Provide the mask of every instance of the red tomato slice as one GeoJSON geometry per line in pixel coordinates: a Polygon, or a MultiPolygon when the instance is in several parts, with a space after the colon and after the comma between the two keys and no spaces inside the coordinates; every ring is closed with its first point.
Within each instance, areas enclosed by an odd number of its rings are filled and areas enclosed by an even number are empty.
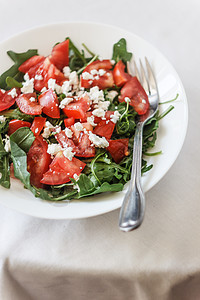
{"type": "Polygon", "coordinates": [[[106,120],[101,120],[94,129],[94,134],[96,134],[100,136],[107,138],[105,139],[110,139],[114,130],[115,126],[115,122],[114,124],[111,120],[110,122],[110,116],[115,112],[111,111],[107,111],[105,115],[106,120]]]}
{"type": "Polygon", "coordinates": [[[105,74],[101,76],[99,75],[95,75],[94,74],[93,79],[83,79],[83,76],[81,76],[81,86],[85,88],[90,88],[96,86],[97,86],[101,89],[105,89],[113,86],[114,85],[114,81],[112,71],[109,71],[112,69],[112,65],[110,60],[101,60],[103,61],[98,60],[93,62],[86,67],[82,73],[87,72],[91,74],[91,70],[97,70],[97,71],[101,69],[105,70],[107,72],[105,74]]]}
{"type": "Polygon", "coordinates": [[[59,103],[56,93],[51,89],[48,90],[40,95],[38,98],[40,104],[42,108],[43,113],[50,117],[55,118],[60,118],[60,114],[59,103]]]}
{"type": "Polygon", "coordinates": [[[81,131],[79,138],[79,140],[78,144],[75,149],[76,156],[81,157],[94,157],[95,155],[95,147],[93,146],[91,146],[91,141],[89,139],[88,135],[82,132],[81,131]]]}
{"type": "Polygon", "coordinates": [[[125,67],[124,63],[120,60],[121,61],[118,61],[114,68],[113,73],[114,81],[116,85],[120,87],[123,86],[126,82],[130,80],[132,76],[124,71],[125,67]]]}
{"type": "Polygon", "coordinates": [[[46,120],[46,118],[40,117],[35,117],[33,122],[31,126],[31,129],[35,136],[38,136],[42,130],[45,124],[46,120]]]}
{"type": "Polygon", "coordinates": [[[29,128],[31,127],[31,123],[29,122],[24,121],[16,119],[14,119],[10,121],[9,124],[8,131],[8,135],[10,135],[16,131],[18,129],[22,127],[29,127],[29,128]]]}
{"type": "Polygon", "coordinates": [[[80,119],[85,118],[86,114],[90,107],[90,100],[88,95],[84,95],[86,96],[80,98],[80,99],[70,103],[63,109],[63,111],[67,117],[72,117],[75,119],[80,119]]]}
{"type": "Polygon", "coordinates": [[[40,104],[38,104],[37,100],[32,102],[31,100],[30,102],[30,98],[33,97],[35,98],[36,97],[36,93],[26,93],[28,94],[23,94],[19,95],[16,99],[16,102],[20,110],[24,113],[32,115],[40,115],[42,112],[42,108],[40,104]]]}
{"type": "Polygon", "coordinates": [[[113,159],[116,163],[120,163],[120,162],[123,158],[129,154],[128,149],[129,139],[127,138],[124,139],[110,140],[109,141],[109,147],[108,145],[107,149],[110,153],[113,159]]]}
{"type": "Polygon", "coordinates": [[[72,117],[64,119],[65,128],[66,127],[71,127],[71,124],[72,126],[75,122],[75,119],[72,117]]]}
{"type": "MultiPolygon", "coordinates": [[[[12,91],[10,90],[3,93],[0,88],[0,111],[1,111],[5,110],[9,108],[15,103],[16,99],[16,97],[13,98],[11,95],[8,94],[12,91]]],[[[20,91],[16,89],[17,94],[19,95],[20,91]]]]}
{"type": "Polygon", "coordinates": [[[45,59],[43,62],[36,71],[34,76],[32,77],[35,77],[35,75],[40,75],[42,76],[42,80],[35,79],[34,84],[34,86],[37,91],[42,91],[40,90],[44,87],[48,88],[48,80],[51,78],[55,79],[57,84],[63,83],[62,82],[66,79],[64,75],[55,65],[50,62],[49,58],[45,58],[45,59]]]}
{"type": "Polygon", "coordinates": [[[64,184],[65,183],[70,181],[70,178],[73,178],[74,174],[76,174],[79,176],[82,171],[86,165],[86,164],[74,157],[71,161],[64,156],[62,151],[59,151],[53,160],[49,167],[49,169],[43,176],[41,183],[52,185],[64,184]]]}
{"type": "Polygon", "coordinates": [[[72,139],[69,139],[66,135],[64,130],[61,131],[55,135],[55,137],[56,139],[63,148],[67,147],[71,147],[73,150],[71,151],[75,152],[75,149],[76,147],[72,139]]]}
{"type": "Polygon", "coordinates": [[[69,39],[66,40],[58,44],[53,47],[51,55],[49,57],[50,61],[60,70],[64,69],[63,68],[63,67],[68,66],[69,62],[69,39]]]}
{"type": "Polygon", "coordinates": [[[137,78],[138,77],[133,77],[122,87],[121,92],[121,94],[118,99],[119,99],[120,102],[124,102],[126,97],[127,97],[131,100],[130,103],[130,104],[135,110],[139,115],[145,114],[149,108],[149,102],[148,97],[145,91],[140,83],[137,78]]]}
{"type": "Polygon", "coordinates": [[[84,70],[84,72],[89,72],[90,74],[91,70],[92,70],[96,69],[95,70],[103,69],[107,71],[112,69],[112,64],[110,60],[97,60],[93,62],[88,65],[84,70]]]}
{"type": "Polygon", "coordinates": [[[30,175],[30,183],[38,188],[43,188],[43,184],[39,182],[42,179],[43,175],[48,169],[51,162],[51,158],[50,154],[47,153],[48,145],[46,141],[41,137],[43,136],[37,136],[34,141],[27,155],[27,170],[29,171],[30,175]]]}
{"type": "MultiPolygon", "coordinates": [[[[19,66],[18,70],[23,73],[27,73],[32,67],[34,67],[43,61],[44,61],[45,57],[43,56],[42,56],[37,55],[33,56],[20,65],[20,68],[19,66]]],[[[29,75],[30,77],[30,74],[29,75]]]]}

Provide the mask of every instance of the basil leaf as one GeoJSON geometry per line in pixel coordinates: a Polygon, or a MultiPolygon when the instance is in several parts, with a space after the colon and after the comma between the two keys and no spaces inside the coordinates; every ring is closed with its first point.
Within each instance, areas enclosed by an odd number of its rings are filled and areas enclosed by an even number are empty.
{"type": "Polygon", "coordinates": [[[125,63],[128,61],[130,61],[132,57],[132,53],[128,52],[127,53],[126,40],[123,38],[121,38],[118,42],[114,44],[113,48],[113,52],[112,59],[116,61],[117,63],[120,59],[121,60],[125,63]]]}
{"type": "Polygon", "coordinates": [[[35,139],[35,137],[32,131],[27,127],[22,127],[15,131],[10,137],[10,141],[11,141],[16,144],[18,144],[16,145],[25,152],[27,153],[29,150],[32,144],[35,139]]]}

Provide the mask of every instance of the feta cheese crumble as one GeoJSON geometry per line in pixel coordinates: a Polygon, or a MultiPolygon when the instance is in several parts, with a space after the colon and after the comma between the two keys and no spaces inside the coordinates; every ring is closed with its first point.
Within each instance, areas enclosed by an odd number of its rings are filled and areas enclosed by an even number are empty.
{"type": "Polygon", "coordinates": [[[83,129],[83,125],[79,122],[76,122],[74,125],[75,130],[79,131],[83,131],[84,127],[83,129]]]}
{"type": "Polygon", "coordinates": [[[58,152],[62,150],[62,148],[60,144],[49,144],[48,146],[47,153],[48,153],[52,156],[56,155],[58,152]]]}
{"type": "Polygon", "coordinates": [[[35,76],[35,80],[43,80],[43,76],[40,74],[36,74],[35,76]]]}
{"type": "Polygon", "coordinates": [[[16,91],[16,88],[14,88],[7,94],[9,95],[13,98],[17,97],[18,95],[16,91]]]}
{"type": "Polygon", "coordinates": [[[96,108],[98,109],[94,109],[92,112],[93,115],[98,117],[103,118],[105,115],[105,111],[101,108],[96,108]]]}
{"type": "Polygon", "coordinates": [[[68,138],[72,138],[73,133],[70,129],[66,127],[64,131],[65,131],[65,133],[68,138]]]}
{"type": "Polygon", "coordinates": [[[26,73],[24,77],[24,79],[27,81],[23,82],[22,83],[23,87],[21,88],[21,92],[25,94],[28,93],[33,93],[34,89],[34,78],[29,79],[29,77],[27,73],[26,73]]]}
{"type": "Polygon", "coordinates": [[[55,90],[56,80],[52,78],[51,77],[48,81],[48,89],[50,89],[55,90]]]}
{"type": "Polygon", "coordinates": [[[94,116],[90,116],[92,117],[87,117],[87,122],[93,126],[94,127],[98,125],[94,122],[94,116]]]}
{"type": "Polygon", "coordinates": [[[35,102],[37,100],[33,97],[29,97],[31,98],[29,99],[31,102],[35,102]]]}
{"type": "Polygon", "coordinates": [[[74,100],[74,99],[70,97],[67,97],[63,99],[60,103],[59,108],[64,109],[66,105],[67,105],[74,100]]]}
{"type": "Polygon", "coordinates": [[[53,128],[54,130],[54,126],[48,121],[46,121],[45,124],[44,130],[42,134],[42,135],[44,138],[48,138],[50,135],[52,131],[53,128]]]}
{"type": "Polygon", "coordinates": [[[4,139],[3,140],[5,143],[4,147],[6,152],[10,152],[11,151],[10,140],[9,136],[6,134],[4,139]]]}
{"type": "Polygon", "coordinates": [[[71,70],[69,66],[65,66],[63,69],[64,76],[68,78],[70,74],[71,70]]]}
{"type": "Polygon", "coordinates": [[[105,137],[100,137],[96,135],[91,132],[90,131],[88,135],[89,137],[89,138],[93,145],[94,145],[99,148],[105,148],[109,146],[109,144],[105,137]]]}
{"type": "Polygon", "coordinates": [[[75,154],[76,153],[71,151],[73,150],[72,147],[66,147],[65,149],[64,147],[63,154],[64,156],[71,161],[73,158],[75,154]]]}
{"type": "Polygon", "coordinates": [[[121,115],[118,111],[115,111],[113,115],[110,116],[110,120],[114,123],[118,123],[117,122],[119,119],[121,115]]]}
{"type": "Polygon", "coordinates": [[[118,92],[114,90],[112,90],[108,92],[107,97],[110,101],[113,101],[114,99],[118,94],[118,92]]]}

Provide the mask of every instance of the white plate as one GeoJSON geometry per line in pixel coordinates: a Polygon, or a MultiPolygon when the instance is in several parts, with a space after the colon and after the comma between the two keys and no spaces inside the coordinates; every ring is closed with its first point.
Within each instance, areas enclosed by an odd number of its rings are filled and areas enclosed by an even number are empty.
{"type": "MultiPolygon", "coordinates": [[[[165,175],[176,159],[182,147],[187,128],[188,114],[187,100],[182,83],[175,70],[165,57],[156,49],[146,41],[131,33],[118,28],[105,25],[88,23],[66,23],[62,24],[56,24],[39,27],[19,34],[5,41],[0,44],[0,74],[12,65],[5,51],[12,50],[18,52],[23,52],[31,48],[38,49],[40,55],[48,55],[51,51],[53,45],[57,42],[62,41],[69,36],[75,44],[80,49],[83,42],[94,52],[98,54],[103,58],[111,58],[113,44],[123,37],[127,40],[128,51],[133,52],[136,59],[147,56],[152,66],[157,78],[161,101],[165,101],[174,98],[178,92],[179,95],[178,100],[173,103],[175,109],[161,121],[156,146],[152,151],[158,151],[162,150],[163,154],[158,156],[151,157],[147,160],[154,165],[153,169],[147,173],[142,179],[142,184],[145,192],[151,188],[165,175]]],[[[50,203],[34,197],[31,192],[23,188],[22,183],[12,179],[10,191],[0,187],[0,203],[8,207],[32,216],[54,219],[68,219],[83,218],[102,214],[111,211],[120,207],[126,190],[121,192],[108,194],[103,194],[77,201],[72,201],[68,203],[50,203]]],[[[160,111],[165,110],[170,104],[160,105],[160,111]]]]}

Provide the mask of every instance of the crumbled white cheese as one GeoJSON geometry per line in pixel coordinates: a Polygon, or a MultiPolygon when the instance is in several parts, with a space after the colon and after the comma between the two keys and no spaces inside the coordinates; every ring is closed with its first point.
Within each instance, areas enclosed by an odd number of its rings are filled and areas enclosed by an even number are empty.
{"type": "Polygon", "coordinates": [[[55,85],[55,90],[57,94],[61,94],[62,92],[62,87],[60,85],[56,84],[55,85]]]}
{"type": "Polygon", "coordinates": [[[100,101],[104,101],[104,94],[102,90],[101,89],[100,91],[98,86],[95,86],[91,88],[88,94],[90,98],[93,102],[94,103],[98,103],[100,101]]]}
{"type": "Polygon", "coordinates": [[[71,89],[71,86],[70,81],[66,80],[67,81],[64,81],[61,88],[61,92],[65,94],[66,96],[67,94],[71,89]]]}
{"type": "Polygon", "coordinates": [[[66,147],[65,149],[64,147],[63,154],[63,155],[71,161],[75,154],[76,153],[71,151],[73,150],[72,147],[66,147]]]}
{"type": "Polygon", "coordinates": [[[110,60],[111,64],[114,65],[115,64],[115,60],[110,60]]]}
{"type": "Polygon", "coordinates": [[[93,83],[93,80],[89,80],[88,83],[91,84],[93,83]]]}
{"type": "Polygon", "coordinates": [[[5,122],[6,118],[5,116],[1,115],[0,118],[0,122],[2,122],[0,123],[5,122]]]}
{"type": "Polygon", "coordinates": [[[100,110],[100,108],[106,111],[107,111],[110,104],[110,101],[99,101],[98,104],[94,105],[95,108],[99,108],[100,110]]]}
{"type": "Polygon", "coordinates": [[[37,100],[33,97],[31,97],[28,99],[32,102],[35,102],[37,100]]]}
{"type": "Polygon", "coordinates": [[[43,80],[43,76],[40,74],[36,74],[35,76],[35,80],[43,80]]]}
{"type": "Polygon", "coordinates": [[[84,127],[83,129],[83,125],[79,122],[76,122],[74,125],[75,130],[79,131],[83,131],[84,127]]]}
{"type": "Polygon", "coordinates": [[[4,89],[0,89],[3,94],[6,92],[4,89]]]}
{"type": "Polygon", "coordinates": [[[4,139],[3,140],[5,143],[4,147],[6,152],[10,152],[11,151],[10,140],[9,136],[6,134],[4,139]]]}
{"type": "Polygon", "coordinates": [[[83,72],[82,74],[82,78],[85,80],[93,80],[94,79],[93,75],[88,72],[83,72]]]}
{"type": "Polygon", "coordinates": [[[17,93],[16,88],[14,88],[7,94],[9,95],[13,98],[17,97],[17,93]]]}
{"type": "Polygon", "coordinates": [[[97,75],[93,78],[96,80],[99,80],[100,79],[99,75],[97,75]]]}
{"type": "Polygon", "coordinates": [[[33,93],[34,89],[34,78],[30,78],[32,79],[29,79],[24,82],[22,82],[23,87],[21,88],[21,92],[25,94],[28,93],[33,93]]]}
{"type": "Polygon", "coordinates": [[[68,138],[72,138],[73,133],[70,129],[66,127],[64,131],[65,131],[65,133],[68,138]]]}
{"type": "Polygon", "coordinates": [[[110,116],[110,120],[114,123],[118,123],[117,122],[119,119],[121,115],[118,111],[115,111],[113,115],[110,116]]]}
{"type": "Polygon", "coordinates": [[[43,93],[47,91],[47,89],[48,88],[44,87],[41,89],[41,93],[43,93]]]}
{"type": "Polygon", "coordinates": [[[87,117],[87,122],[93,126],[94,127],[98,125],[94,122],[94,116],[90,116],[92,117],[87,117]]]}
{"type": "Polygon", "coordinates": [[[107,72],[103,69],[99,69],[99,71],[98,72],[100,76],[102,76],[107,72]]]}
{"type": "Polygon", "coordinates": [[[94,109],[92,112],[93,115],[98,117],[103,118],[105,115],[105,111],[101,108],[96,108],[98,109],[94,109]]]}
{"type": "Polygon", "coordinates": [[[93,75],[97,75],[98,73],[99,72],[95,69],[93,69],[89,72],[93,75]]]}
{"type": "Polygon", "coordinates": [[[64,76],[68,78],[70,74],[71,70],[69,66],[65,66],[63,69],[64,76]]]}
{"type": "Polygon", "coordinates": [[[44,129],[42,136],[45,138],[48,138],[50,135],[52,131],[53,128],[54,130],[54,126],[48,121],[46,121],[44,129]]]}
{"type": "Polygon", "coordinates": [[[108,92],[107,97],[110,101],[114,101],[113,100],[118,94],[118,92],[114,90],[112,90],[108,92]]]}
{"type": "Polygon", "coordinates": [[[144,99],[142,99],[142,103],[145,104],[146,104],[146,100],[144,99]]]}
{"type": "Polygon", "coordinates": [[[58,152],[62,150],[62,148],[60,144],[49,144],[48,146],[47,153],[48,153],[52,156],[56,155],[58,152]]]}
{"type": "Polygon", "coordinates": [[[74,99],[70,97],[67,97],[63,99],[60,103],[59,108],[64,109],[66,105],[67,105],[74,100],[74,99]]]}
{"type": "Polygon", "coordinates": [[[37,127],[35,130],[35,133],[38,133],[39,129],[37,127]]]}
{"type": "Polygon", "coordinates": [[[74,71],[70,73],[69,78],[69,83],[74,86],[73,87],[74,90],[77,89],[79,83],[78,79],[78,75],[77,75],[76,71],[74,71]]]}
{"type": "Polygon", "coordinates": [[[55,79],[51,78],[48,80],[48,89],[50,89],[54,90],[55,89],[56,81],[55,79]]]}
{"type": "Polygon", "coordinates": [[[89,132],[89,138],[93,145],[94,144],[96,147],[101,148],[105,148],[109,146],[109,144],[105,137],[100,137],[96,135],[91,132],[89,132]]]}
{"type": "Polygon", "coordinates": [[[30,79],[29,74],[27,73],[25,73],[24,78],[25,81],[29,81],[30,79]]]}

